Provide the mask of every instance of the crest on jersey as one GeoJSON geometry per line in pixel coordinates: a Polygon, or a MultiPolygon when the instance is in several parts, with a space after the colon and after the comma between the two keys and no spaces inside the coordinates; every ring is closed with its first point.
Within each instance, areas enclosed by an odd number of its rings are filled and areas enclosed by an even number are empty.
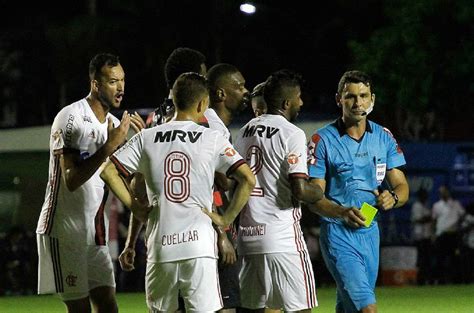
{"type": "Polygon", "coordinates": [[[235,155],[236,153],[236,152],[233,148],[229,147],[227,147],[224,152],[225,155],[229,157],[231,157],[235,155]]]}
{"type": "Polygon", "coordinates": [[[299,161],[299,156],[297,154],[291,153],[290,155],[289,153],[287,160],[290,165],[293,165],[298,163],[299,161]]]}
{"type": "Polygon", "coordinates": [[[77,275],[73,275],[72,273],[69,273],[65,280],[66,280],[67,285],[71,287],[76,286],[77,280],[77,275]]]}
{"type": "Polygon", "coordinates": [[[88,137],[94,139],[96,138],[96,135],[94,130],[92,130],[89,135],[88,137]]]}

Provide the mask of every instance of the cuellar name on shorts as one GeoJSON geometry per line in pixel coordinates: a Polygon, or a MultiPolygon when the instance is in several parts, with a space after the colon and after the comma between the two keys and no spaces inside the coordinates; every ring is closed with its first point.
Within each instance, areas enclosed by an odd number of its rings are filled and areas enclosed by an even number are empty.
{"type": "Polygon", "coordinates": [[[269,139],[279,131],[279,129],[278,128],[261,125],[253,125],[251,126],[247,126],[244,131],[243,136],[244,137],[249,137],[254,136],[265,137],[269,139]]]}
{"type": "Polygon", "coordinates": [[[180,233],[176,233],[162,236],[162,246],[166,246],[179,244],[199,240],[198,231],[196,230],[191,230],[184,232],[180,233]]]}
{"type": "Polygon", "coordinates": [[[182,142],[187,142],[189,139],[189,142],[194,143],[197,141],[202,134],[202,132],[195,131],[191,131],[173,130],[169,130],[171,131],[161,132],[162,131],[156,132],[154,143],[159,142],[167,142],[174,141],[178,139],[182,142]]]}

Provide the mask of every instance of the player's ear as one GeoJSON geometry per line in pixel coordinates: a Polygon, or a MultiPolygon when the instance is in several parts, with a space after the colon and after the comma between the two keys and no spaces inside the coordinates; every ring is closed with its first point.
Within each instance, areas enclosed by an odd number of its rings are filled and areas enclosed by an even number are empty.
{"type": "Polygon", "coordinates": [[[372,107],[375,103],[375,95],[373,92],[371,95],[371,105],[372,107]]]}
{"type": "Polygon", "coordinates": [[[91,90],[96,91],[94,92],[98,92],[99,84],[99,83],[96,79],[92,79],[94,80],[91,80],[91,90]]]}
{"type": "Polygon", "coordinates": [[[287,110],[289,108],[290,104],[290,100],[286,99],[282,102],[282,108],[283,110],[287,110]]]}
{"type": "Polygon", "coordinates": [[[217,100],[220,102],[224,101],[226,97],[226,94],[224,89],[222,88],[218,88],[216,91],[217,100]]]}
{"type": "Polygon", "coordinates": [[[341,98],[340,96],[337,92],[335,96],[336,103],[339,108],[341,107],[341,102],[340,104],[341,98]]]}

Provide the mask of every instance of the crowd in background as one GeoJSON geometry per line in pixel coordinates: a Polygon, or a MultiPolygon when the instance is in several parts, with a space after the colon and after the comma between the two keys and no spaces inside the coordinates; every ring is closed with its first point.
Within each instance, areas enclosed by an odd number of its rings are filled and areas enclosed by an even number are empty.
{"type": "MultiPolygon", "coordinates": [[[[417,247],[417,281],[419,285],[434,284],[453,284],[474,283],[474,275],[471,264],[474,257],[474,202],[464,206],[451,195],[446,187],[442,186],[439,191],[439,200],[433,203],[429,202],[427,191],[423,189],[419,190],[410,208],[411,216],[411,236],[406,243],[417,247]]],[[[34,234],[18,226],[14,226],[6,233],[0,233],[0,295],[27,295],[36,293],[37,271],[37,262],[36,243],[34,234]]],[[[118,263],[118,253],[123,250],[126,236],[130,211],[124,208],[119,201],[112,200],[110,230],[110,248],[112,257],[115,262],[117,288],[117,292],[142,292],[144,288],[146,253],[143,231],[138,239],[136,247],[136,270],[129,272],[122,271],[118,263]]],[[[334,284],[333,280],[326,268],[321,256],[319,248],[319,219],[313,214],[303,214],[302,225],[317,281],[319,286],[329,286],[334,284]]],[[[382,240],[386,246],[389,242],[382,231],[382,240]]]]}

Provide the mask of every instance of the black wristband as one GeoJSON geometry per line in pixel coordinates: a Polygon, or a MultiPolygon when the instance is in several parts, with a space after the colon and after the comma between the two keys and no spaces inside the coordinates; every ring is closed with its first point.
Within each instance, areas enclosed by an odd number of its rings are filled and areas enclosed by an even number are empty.
{"type": "Polygon", "coordinates": [[[390,191],[390,193],[392,196],[395,202],[393,206],[394,207],[396,206],[399,201],[399,197],[398,196],[394,191],[390,191]]]}

